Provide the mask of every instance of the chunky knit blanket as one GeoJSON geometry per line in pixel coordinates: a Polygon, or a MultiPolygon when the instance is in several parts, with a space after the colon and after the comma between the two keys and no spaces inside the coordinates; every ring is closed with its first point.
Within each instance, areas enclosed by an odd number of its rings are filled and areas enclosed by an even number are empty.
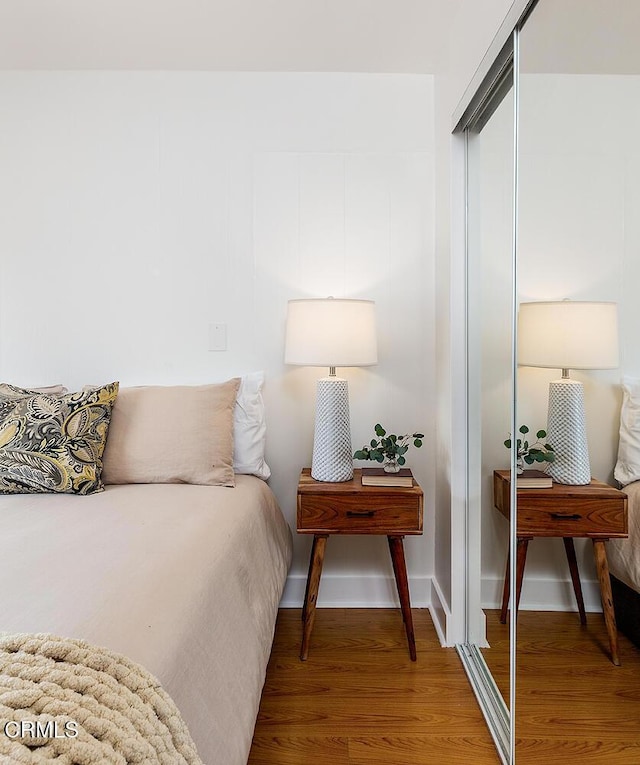
{"type": "Polygon", "coordinates": [[[68,639],[46,634],[17,634],[0,637],[0,763],[78,765],[129,765],[133,764],[202,765],[194,744],[176,706],[157,680],[142,667],[123,656],[80,640],[68,639]]]}

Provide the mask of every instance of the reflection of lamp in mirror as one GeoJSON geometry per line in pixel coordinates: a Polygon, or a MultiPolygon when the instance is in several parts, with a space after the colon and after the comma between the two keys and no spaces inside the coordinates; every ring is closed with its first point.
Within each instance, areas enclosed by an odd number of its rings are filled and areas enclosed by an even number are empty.
{"type": "Polygon", "coordinates": [[[518,325],[518,365],[562,369],[562,379],[551,382],[549,388],[547,439],[555,451],[555,459],[546,470],[557,483],[573,485],[589,484],[591,477],[587,440],[583,384],[569,378],[569,369],[612,369],[618,366],[617,304],[609,302],[563,301],[520,303],[518,325]]]}
{"type": "Polygon", "coordinates": [[[347,380],[336,376],[335,367],[369,366],[377,363],[377,345],[373,301],[328,298],[292,300],[288,302],[285,349],[285,364],[329,367],[329,376],[317,381],[315,430],[311,476],[318,481],[337,482],[350,480],[353,476],[353,454],[351,444],[348,387],[347,380]]]}

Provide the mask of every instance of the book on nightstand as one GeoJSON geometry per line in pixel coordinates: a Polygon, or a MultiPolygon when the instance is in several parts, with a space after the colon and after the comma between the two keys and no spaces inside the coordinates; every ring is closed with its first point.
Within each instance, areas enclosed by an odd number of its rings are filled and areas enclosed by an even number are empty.
{"type": "Polygon", "coordinates": [[[362,468],[362,472],[361,481],[363,486],[405,487],[413,487],[413,478],[411,469],[405,467],[396,473],[391,473],[385,472],[383,468],[362,468]]]}
{"type": "Polygon", "coordinates": [[[525,470],[517,476],[517,488],[552,488],[552,477],[540,470],[530,469],[532,470],[525,470]]]}

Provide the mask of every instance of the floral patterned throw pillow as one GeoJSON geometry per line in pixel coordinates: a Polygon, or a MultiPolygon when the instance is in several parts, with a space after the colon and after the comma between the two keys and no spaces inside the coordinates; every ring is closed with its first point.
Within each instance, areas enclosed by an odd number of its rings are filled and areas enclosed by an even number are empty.
{"type": "Polygon", "coordinates": [[[4,384],[0,388],[0,493],[60,493],[89,494],[103,490],[102,474],[102,457],[107,437],[113,405],[118,394],[119,382],[114,382],[103,386],[65,395],[36,394],[4,384]]]}

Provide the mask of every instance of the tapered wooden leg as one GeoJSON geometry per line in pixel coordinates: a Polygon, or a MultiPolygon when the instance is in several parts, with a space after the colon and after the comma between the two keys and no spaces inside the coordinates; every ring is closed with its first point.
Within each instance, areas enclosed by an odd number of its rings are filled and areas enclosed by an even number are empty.
{"type": "Polygon", "coordinates": [[[326,544],[328,535],[315,535],[311,553],[309,573],[307,581],[307,585],[303,610],[303,635],[300,655],[300,659],[304,661],[308,658],[309,642],[315,618],[316,604],[323,564],[326,544]]]}
{"type": "MultiPolygon", "coordinates": [[[[517,618],[527,553],[528,548],[528,544],[532,537],[517,537],[516,566],[516,586],[515,613],[517,618]]],[[[510,568],[509,564],[510,560],[508,556],[507,566],[503,591],[503,599],[500,619],[502,623],[506,623],[510,588],[510,568]]]]}
{"type": "Polygon", "coordinates": [[[507,555],[507,559],[503,590],[503,594],[500,618],[501,623],[505,624],[507,620],[507,616],[510,593],[510,550],[507,555]]]}
{"type": "Polygon", "coordinates": [[[595,562],[599,580],[602,602],[604,618],[609,640],[612,664],[620,667],[620,662],[618,654],[618,647],[617,630],[613,605],[610,577],[605,545],[606,539],[593,539],[593,545],[595,562]]]}
{"type": "Polygon", "coordinates": [[[573,539],[570,537],[564,537],[563,540],[571,577],[578,607],[581,625],[586,625],[587,621],[582,592],[573,539]]]}
{"type": "Polygon", "coordinates": [[[406,625],[406,619],[404,610],[402,607],[402,595],[400,589],[399,581],[402,577],[402,574],[398,572],[397,563],[397,557],[394,553],[393,545],[392,541],[392,537],[387,537],[394,573],[394,577],[398,594],[401,604],[401,609],[403,621],[406,625]]]}
{"type": "Polygon", "coordinates": [[[314,534],[310,556],[309,563],[309,568],[308,573],[301,617],[303,622],[304,622],[306,618],[307,604],[309,593],[309,588],[315,553],[317,541],[317,537],[314,534]]]}
{"type": "Polygon", "coordinates": [[[520,599],[524,572],[529,540],[530,542],[531,537],[519,537],[517,541],[517,558],[516,581],[516,600],[515,607],[516,619],[518,612],[520,599]]]}
{"type": "Polygon", "coordinates": [[[413,623],[410,602],[410,598],[403,544],[403,536],[388,536],[388,542],[390,550],[394,572],[408,644],[410,657],[413,662],[417,660],[413,623]]]}

